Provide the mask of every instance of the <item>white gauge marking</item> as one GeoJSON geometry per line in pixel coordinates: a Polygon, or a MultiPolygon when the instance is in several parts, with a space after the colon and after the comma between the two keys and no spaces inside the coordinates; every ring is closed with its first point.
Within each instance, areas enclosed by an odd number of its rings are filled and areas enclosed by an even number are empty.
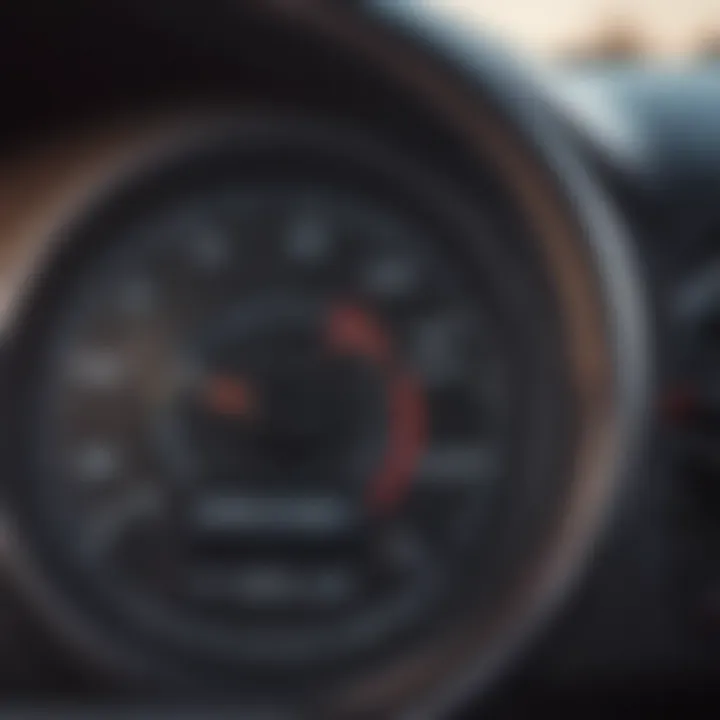
{"type": "Polygon", "coordinates": [[[496,452],[490,447],[483,446],[463,445],[451,446],[431,448],[422,461],[419,469],[417,481],[421,486],[454,488],[460,486],[481,484],[497,474],[499,462],[496,452]]]}
{"type": "Polygon", "coordinates": [[[99,442],[85,446],[80,449],[74,463],[75,470],[82,481],[88,484],[101,484],[112,480],[116,477],[121,465],[120,459],[117,452],[112,446],[99,442]]]}
{"type": "Polygon", "coordinates": [[[197,596],[206,598],[228,596],[239,599],[243,602],[266,608],[300,604],[314,606],[336,605],[352,596],[357,587],[353,574],[342,567],[296,568],[286,563],[269,563],[243,564],[232,568],[228,567],[196,570],[191,576],[191,591],[197,596]]]}
{"type": "Polygon", "coordinates": [[[222,270],[228,263],[231,257],[229,238],[218,230],[208,228],[191,238],[189,242],[192,258],[198,267],[210,271],[222,270]]]}
{"type": "Polygon", "coordinates": [[[411,258],[401,257],[388,257],[371,263],[364,271],[363,282],[365,288],[371,295],[389,299],[404,297],[414,292],[418,287],[420,279],[420,274],[418,266],[411,258]]]}
{"type": "Polygon", "coordinates": [[[121,353],[114,350],[102,348],[81,348],[70,353],[66,360],[68,373],[76,384],[91,390],[112,390],[118,388],[127,377],[127,364],[121,353]]]}
{"type": "Polygon", "coordinates": [[[309,265],[318,265],[326,259],[330,252],[332,244],[332,237],[326,220],[317,212],[306,211],[295,218],[289,229],[285,242],[285,250],[289,258],[297,262],[309,265]]]}
{"type": "Polygon", "coordinates": [[[119,288],[117,301],[120,311],[129,315],[136,316],[142,316],[151,313],[154,309],[157,298],[156,288],[153,282],[147,278],[140,277],[127,281],[119,288]]]}
{"type": "Polygon", "coordinates": [[[453,383],[462,372],[463,366],[461,351],[459,320],[451,316],[447,318],[436,318],[423,321],[416,329],[411,340],[413,362],[429,386],[434,387],[443,387],[453,383]]]}
{"type": "Polygon", "coordinates": [[[260,497],[262,498],[217,496],[200,499],[195,508],[195,521],[200,529],[208,532],[233,533],[283,534],[296,532],[301,535],[333,535],[347,531],[352,522],[352,514],[345,503],[329,498],[317,498],[307,499],[260,497]]]}

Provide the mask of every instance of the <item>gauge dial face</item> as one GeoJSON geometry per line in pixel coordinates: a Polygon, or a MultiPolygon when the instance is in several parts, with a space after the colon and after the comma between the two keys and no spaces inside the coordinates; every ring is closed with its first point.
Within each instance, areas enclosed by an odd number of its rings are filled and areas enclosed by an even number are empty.
{"type": "Polygon", "coordinates": [[[425,224],[377,199],[326,185],[288,182],[262,184],[222,183],[201,193],[158,204],[135,220],[118,226],[53,310],[52,329],[33,393],[36,492],[48,539],[68,559],[76,576],[113,608],[114,617],[143,631],[216,656],[271,670],[339,662],[379,648],[432,622],[492,550],[492,531],[508,490],[514,388],[505,329],[452,243],[425,224]]]}

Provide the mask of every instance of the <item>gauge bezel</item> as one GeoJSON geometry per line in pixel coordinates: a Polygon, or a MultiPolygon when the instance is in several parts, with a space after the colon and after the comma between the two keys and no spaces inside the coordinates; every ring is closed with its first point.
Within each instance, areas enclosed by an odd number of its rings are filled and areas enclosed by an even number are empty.
{"type": "MultiPolygon", "coordinates": [[[[42,341],[53,320],[59,297],[73,289],[77,278],[91,265],[107,244],[118,240],[114,228],[179,192],[187,192],[217,178],[218,169],[225,167],[234,179],[238,174],[258,180],[266,177],[287,179],[289,173],[305,180],[316,173],[355,188],[383,196],[444,229],[449,227],[464,240],[462,251],[494,290],[488,294],[506,304],[499,310],[515,330],[511,341],[527,343],[527,348],[514,350],[523,371],[515,372],[516,382],[526,377],[533,418],[551,399],[556,402],[559,435],[550,444],[553,456],[563,447],[572,424],[563,418],[561,397],[569,395],[562,378],[553,372],[561,362],[554,352],[562,343],[551,340],[554,329],[551,312],[539,323],[539,280],[517,270],[512,260],[505,256],[486,218],[420,169],[357,134],[339,132],[323,125],[264,121],[223,127],[212,136],[204,135],[140,173],[131,174],[78,217],[75,225],[68,226],[44,272],[40,272],[13,339],[10,374],[14,378],[6,400],[15,420],[10,430],[14,478],[33,477],[29,411],[34,405],[25,393],[33,390],[35,373],[43,367],[42,341]],[[522,318],[531,308],[535,312],[531,329],[522,318]],[[538,362],[539,347],[548,351],[543,363],[538,362]],[[527,290],[533,283],[537,286],[534,295],[527,290]]],[[[27,539],[34,547],[28,554],[44,568],[37,573],[56,588],[65,585],[73,610],[61,612],[63,625],[69,615],[84,619],[71,623],[87,627],[82,633],[103,648],[102,656],[114,655],[132,633],[124,627],[120,639],[106,628],[120,626],[120,619],[98,604],[88,606],[87,586],[78,606],[78,588],[84,587],[64,558],[52,555],[57,549],[37,535],[27,539]]],[[[493,568],[499,573],[505,563],[510,566],[518,537],[535,523],[529,520],[547,500],[547,488],[538,482],[537,468],[547,461],[523,459],[524,470],[515,470],[527,495],[521,512],[513,512],[514,523],[503,530],[504,540],[494,547],[493,568]],[[497,552],[498,546],[508,544],[508,554],[497,552]]],[[[19,481],[8,488],[11,508],[21,530],[38,526],[35,502],[27,497],[28,483],[19,481]]],[[[182,656],[180,645],[169,652],[158,639],[148,645],[146,655],[152,656],[157,647],[166,667],[173,665],[168,658],[182,656]]],[[[182,664],[193,668],[193,677],[223,676],[218,666],[204,673],[187,655],[182,664]]],[[[133,653],[122,652],[132,659],[122,663],[123,669],[135,672],[142,663],[133,653]]],[[[134,638],[132,644],[136,651],[144,638],[134,638]]],[[[45,596],[58,594],[44,589],[45,596]]],[[[176,666],[169,674],[179,674],[176,666]]]]}

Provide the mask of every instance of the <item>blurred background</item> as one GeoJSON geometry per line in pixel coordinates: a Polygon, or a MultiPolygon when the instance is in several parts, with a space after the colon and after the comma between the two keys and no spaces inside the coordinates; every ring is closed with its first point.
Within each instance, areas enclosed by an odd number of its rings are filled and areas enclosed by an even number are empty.
{"type": "Polygon", "coordinates": [[[462,15],[468,20],[503,37],[509,42],[552,59],[572,63],[662,63],[667,64],[720,63],[720,2],[716,0],[503,0],[432,0],[438,6],[446,6],[449,12],[462,15]]]}

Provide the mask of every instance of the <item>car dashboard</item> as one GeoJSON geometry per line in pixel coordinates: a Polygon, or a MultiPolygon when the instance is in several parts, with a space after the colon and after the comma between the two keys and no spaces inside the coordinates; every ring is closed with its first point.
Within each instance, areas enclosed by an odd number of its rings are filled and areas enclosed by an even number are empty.
{"type": "MultiPolygon", "coordinates": [[[[5,334],[2,363],[5,506],[0,612],[0,697],[10,712],[55,711],[62,717],[114,717],[116,713],[241,713],[272,700],[273,717],[495,717],[636,715],[639,711],[687,718],[720,704],[720,74],[712,64],[674,68],[609,65],[542,66],[423,8],[433,3],[279,3],[282,22],[222,3],[68,3],[63,11],[19,5],[0,24],[4,116],[0,122],[0,213],[5,334]],[[205,395],[185,379],[141,416],[129,415],[136,427],[152,413],[152,428],[136,446],[110,422],[106,433],[134,460],[154,451],[153,470],[174,488],[216,475],[221,502],[182,506],[183,529],[150,533],[87,572],[76,548],[101,546],[103,539],[64,541],[107,509],[102,500],[64,489],[78,474],[113,475],[108,453],[80,451],[110,417],[125,417],[122,403],[99,409],[62,379],[62,351],[115,326],[112,314],[91,320],[110,300],[127,297],[113,284],[155,267],[156,288],[181,287],[179,305],[144,331],[145,286],[129,298],[138,346],[152,348],[171,324],[224,291],[221,278],[206,286],[206,269],[233,263],[211,242],[190,271],[174,268],[176,254],[137,237],[166,236],[177,212],[168,186],[182,198],[178,238],[211,207],[207,188],[259,197],[258,216],[232,209],[238,237],[261,236],[270,248],[276,222],[312,190],[311,239],[293,257],[313,279],[280,273],[259,249],[244,257],[252,278],[232,281],[246,293],[218,302],[181,337],[190,358],[209,368],[205,395]],[[524,140],[523,152],[543,154],[536,196],[558,183],[563,213],[577,221],[577,283],[565,282],[561,265],[543,264],[510,191],[495,179],[503,158],[474,162],[469,139],[474,121],[448,84],[409,80],[448,70],[478,79],[479,93],[524,140]],[[463,495],[470,521],[444,499],[416,511],[407,486],[422,445],[482,431],[500,448],[517,443],[496,497],[463,495]],[[258,610],[237,609],[239,586],[220,582],[247,556],[286,568],[331,566],[334,572],[294,582],[304,604],[336,602],[331,633],[304,605],[281,611],[282,643],[268,630],[254,656],[252,631],[279,623],[269,597],[289,576],[259,574],[241,588],[267,593],[258,610]],[[569,473],[567,461],[598,399],[608,400],[618,444],[600,454],[612,492],[590,491],[604,518],[575,510],[574,488],[592,474],[569,473]],[[324,530],[301,520],[329,506],[327,480],[359,472],[337,448],[375,458],[377,429],[387,423],[390,451],[363,497],[362,517],[335,502],[324,530]],[[442,624],[462,615],[467,640],[485,623],[490,630],[472,641],[481,669],[456,682],[473,663],[452,644],[426,652],[440,663],[419,663],[431,606],[442,624]],[[451,235],[476,222],[483,246],[475,283],[424,234],[451,235]],[[567,561],[558,548],[533,570],[538,589],[517,591],[512,570],[527,567],[559,518],[578,518],[567,561]],[[313,218],[341,212],[352,258],[321,269],[323,243],[312,243],[313,218]],[[190,561],[163,555],[168,536],[186,547],[218,597],[187,600],[185,581],[156,579],[190,561]],[[450,329],[477,306],[471,322],[481,346],[503,348],[497,358],[469,348],[444,357],[450,329]],[[342,23],[368,31],[370,63],[333,54],[315,36],[339,32],[341,46],[366,48],[342,23]],[[450,319],[416,351],[416,309],[450,319]],[[382,608],[402,607],[385,638],[380,620],[363,620],[370,598],[382,608]],[[437,69],[392,55],[407,39],[438,60],[437,69]],[[462,392],[435,406],[433,381],[454,371],[462,392]],[[235,476],[264,478],[229,520],[222,509],[237,505],[235,476]],[[601,380],[590,369],[607,356],[613,381],[602,391],[577,389],[601,380]],[[372,280],[351,270],[380,263],[389,249],[400,261],[372,280]],[[302,654],[311,644],[340,646],[334,665],[302,654]],[[410,565],[387,580],[373,552],[410,565]],[[423,291],[409,291],[417,263],[433,269],[423,291]],[[479,377],[489,377],[482,406],[465,407],[479,377]],[[408,302],[384,313],[385,293],[411,293],[408,302]],[[69,238],[48,255],[47,224],[69,238]],[[243,642],[215,643],[216,622],[228,637],[241,626],[243,642]],[[412,660],[397,672],[386,660],[402,647],[412,660]],[[346,677],[363,676],[367,664],[373,679],[345,691],[346,677]],[[323,321],[323,351],[305,345],[323,321]],[[525,408],[504,435],[503,411],[525,408]],[[461,357],[480,371],[463,376],[451,360],[461,357]],[[62,471],[69,447],[84,461],[62,471]],[[49,203],[55,184],[69,191],[58,205],[49,203]],[[105,180],[95,158],[124,178],[105,180]],[[543,425],[559,428],[535,447],[543,425]],[[305,5],[321,20],[302,25],[305,5]],[[499,236],[511,250],[493,255],[499,236]],[[289,474],[304,492],[285,488],[289,474]],[[366,12],[382,27],[367,30],[366,12]]],[[[117,365],[88,364],[86,377],[107,377],[117,365]]],[[[147,386],[158,387],[178,369],[167,364],[147,386]]],[[[463,473],[464,464],[446,460],[436,475],[463,473]]],[[[126,392],[144,403],[145,379],[126,392]]]]}

